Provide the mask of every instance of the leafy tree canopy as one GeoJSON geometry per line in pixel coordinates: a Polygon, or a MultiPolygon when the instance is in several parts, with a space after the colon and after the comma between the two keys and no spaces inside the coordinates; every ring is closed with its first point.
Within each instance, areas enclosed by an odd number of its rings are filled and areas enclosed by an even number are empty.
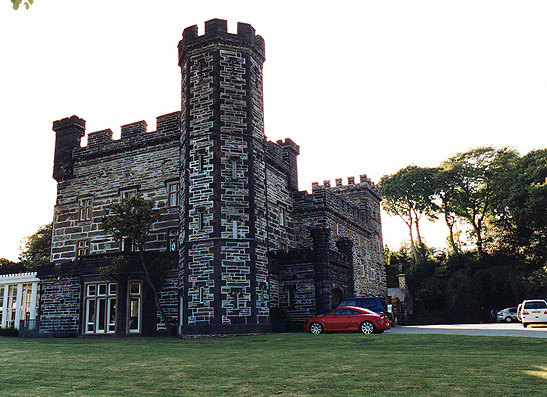
{"type": "Polygon", "coordinates": [[[23,246],[23,250],[19,257],[19,259],[25,266],[28,270],[35,270],[37,264],[47,263],[50,259],[52,231],[52,223],[50,223],[40,227],[34,234],[26,237],[22,240],[23,246]]]}
{"type": "Polygon", "coordinates": [[[34,0],[24,0],[26,1],[20,0],[11,0],[13,7],[14,10],[18,10],[21,4],[23,4],[25,8],[25,9],[29,9],[30,7],[34,2],[34,0]]]}
{"type": "MultiPolygon", "coordinates": [[[[116,240],[121,241],[129,239],[131,243],[135,245],[139,253],[140,261],[146,282],[154,294],[154,298],[157,309],[169,333],[173,334],[175,329],[163,309],[159,296],[159,292],[164,278],[157,275],[164,275],[166,263],[159,258],[147,259],[144,253],[144,248],[154,223],[159,219],[160,214],[160,210],[155,208],[155,202],[151,199],[146,199],[140,194],[136,196],[118,203],[114,203],[106,208],[106,215],[102,222],[102,226],[105,231],[111,234],[116,240]]],[[[126,261],[122,258],[103,270],[103,276],[119,277],[125,270],[126,261]]]]}

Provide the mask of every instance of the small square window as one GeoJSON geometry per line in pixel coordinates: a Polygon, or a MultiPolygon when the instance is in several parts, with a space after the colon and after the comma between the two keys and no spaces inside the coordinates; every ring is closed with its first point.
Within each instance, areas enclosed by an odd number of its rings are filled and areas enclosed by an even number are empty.
{"type": "Polygon", "coordinates": [[[80,258],[82,257],[90,254],[90,244],[89,240],[79,240],[77,243],[77,257],[80,258]]]}
{"type": "Polygon", "coordinates": [[[107,291],[107,285],[105,284],[99,284],[98,287],[98,295],[106,295],[107,291]]]}
{"type": "Polygon", "coordinates": [[[140,295],[141,285],[141,283],[139,282],[131,282],[130,284],[129,291],[131,295],[140,295]]]}
{"type": "Polygon", "coordinates": [[[137,196],[137,190],[135,189],[131,189],[129,190],[122,191],[121,196],[122,200],[128,200],[137,196]]]}

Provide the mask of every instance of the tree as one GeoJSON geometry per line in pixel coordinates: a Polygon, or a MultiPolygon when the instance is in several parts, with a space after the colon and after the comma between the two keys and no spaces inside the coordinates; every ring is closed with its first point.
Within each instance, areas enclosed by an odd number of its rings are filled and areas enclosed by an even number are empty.
{"type": "Polygon", "coordinates": [[[434,202],[434,191],[433,176],[435,172],[435,168],[425,168],[414,166],[409,166],[392,175],[384,176],[380,179],[379,184],[383,198],[382,206],[387,213],[398,216],[404,221],[409,230],[410,244],[416,262],[420,257],[418,250],[424,247],[420,231],[419,222],[424,215],[430,219],[435,219],[436,204],[434,202]],[[416,242],[414,236],[414,229],[416,232],[416,242]]]}
{"type": "MultiPolygon", "coordinates": [[[[174,333],[174,328],[162,307],[159,297],[159,293],[163,279],[162,277],[155,277],[152,273],[156,270],[154,262],[145,260],[144,249],[150,233],[152,226],[159,218],[159,210],[154,208],[154,200],[144,199],[141,194],[118,203],[114,203],[106,208],[106,215],[102,222],[102,228],[120,242],[124,241],[129,244],[134,244],[139,254],[140,261],[146,282],[153,292],[156,307],[167,329],[170,334],[174,333]]],[[[120,262],[116,263],[121,266],[120,262]]]]}
{"type": "Polygon", "coordinates": [[[25,8],[25,9],[29,9],[30,5],[34,4],[34,0],[28,0],[22,1],[24,0],[11,0],[13,7],[14,10],[18,10],[21,4],[23,4],[25,8]]]}
{"type": "Polygon", "coordinates": [[[40,227],[34,234],[26,237],[22,240],[23,246],[23,250],[19,257],[20,262],[23,263],[27,270],[36,270],[36,265],[50,262],[52,231],[52,223],[49,223],[40,227]]]}
{"type": "Polygon", "coordinates": [[[443,192],[447,195],[445,211],[453,212],[456,216],[469,224],[472,228],[476,243],[478,254],[483,255],[483,242],[485,223],[487,219],[492,213],[492,203],[495,197],[495,192],[501,188],[498,182],[503,174],[505,163],[516,156],[516,152],[505,148],[497,150],[490,146],[486,146],[473,149],[453,156],[441,164],[441,169],[446,173],[444,178],[445,186],[443,192]]]}
{"type": "Polygon", "coordinates": [[[497,217],[493,220],[498,227],[498,239],[508,252],[521,252],[528,262],[534,262],[538,266],[547,265],[547,149],[533,151],[522,157],[515,160],[508,170],[506,178],[502,181],[504,188],[497,189],[497,199],[493,208],[497,217]]]}

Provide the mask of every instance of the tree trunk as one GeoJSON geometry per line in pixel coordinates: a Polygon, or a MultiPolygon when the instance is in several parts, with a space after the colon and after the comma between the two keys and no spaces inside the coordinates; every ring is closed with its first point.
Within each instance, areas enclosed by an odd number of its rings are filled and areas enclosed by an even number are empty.
{"type": "Polygon", "coordinates": [[[449,241],[454,253],[456,253],[456,254],[460,252],[459,249],[456,244],[454,238],[454,233],[453,229],[454,225],[454,218],[446,211],[444,212],[445,220],[446,224],[449,229],[449,241]]]}
{"type": "Polygon", "coordinates": [[[418,262],[419,259],[417,250],[414,242],[413,231],[412,232],[413,219],[411,214],[411,210],[409,210],[409,222],[405,222],[409,228],[409,232],[410,242],[411,247],[415,261],[418,262]]]}
{"type": "Polygon", "coordinates": [[[159,298],[159,293],[156,287],[153,283],[150,277],[150,274],[145,263],[142,247],[139,251],[141,262],[145,275],[145,280],[152,290],[154,295],[155,304],[157,309],[160,314],[160,316],[166,327],[167,331],[170,336],[175,334],[175,330],[164,311],[159,298]]]}

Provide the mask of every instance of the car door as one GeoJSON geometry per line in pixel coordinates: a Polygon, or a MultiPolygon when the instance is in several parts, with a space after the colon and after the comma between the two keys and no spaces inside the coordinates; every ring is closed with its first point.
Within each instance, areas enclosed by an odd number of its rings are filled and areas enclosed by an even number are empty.
{"type": "Polygon", "coordinates": [[[325,320],[325,331],[338,331],[347,330],[349,326],[350,322],[350,315],[348,315],[348,309],[344,308],[340,308],[335,310],[328,315],[325,320]]]}
{"type": "Polygon", "coordinates": [[[352,309],[348,309],[348,313],[347,315],[348,319],[347,328],[349,330],[358,330],[360,324],[363,319],[362,313],[352,309]]]}

